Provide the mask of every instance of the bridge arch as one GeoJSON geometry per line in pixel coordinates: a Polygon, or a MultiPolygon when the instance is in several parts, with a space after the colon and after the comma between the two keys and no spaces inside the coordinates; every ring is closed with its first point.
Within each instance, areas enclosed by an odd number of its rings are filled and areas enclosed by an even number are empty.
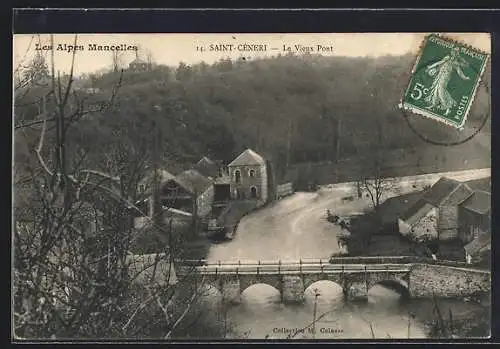
{"type": "Polygon", "coordinates": [[[263,276],[255,275],[240,275],[239,277],[240,289],[240,293],[243,294],[246,290],[255,285],[260,285],[260,284],[269,286],[275,289],[278,293],[282,294],[282,284],[280,275],[267,275],[263,276]]]}
{"type": "Polygon", "coordinates": [[[343,299],[345,294],[344,287],[339,283],[331,280],[325,279],[321,279],[316,281],[309,284],[308,286],[304,288],[304,297],[307,298],[313,299],[316,293],[321,297],[325,299],[334,298],[338,300],[339,296],[343,299]]]}
{"type": "Polygon", "coordinates": [[[245,289],[241,291],[240,298],[242,302],[248,302],[252,304],[258,303],[259,304],[268,304],[269,301],[279,303],[281,303],[282,299],[282,294],[277,288],[265,283],[254,283],[245,289]]]}
{"type": "Polygon", "coordinates": [[[374,286],[379,285],[394,291],[400,294],[401,298],[404,299],[408,299],[410,295],[408,284],[406,281],[398,278],[388,278],[384,279],[381,279],[375,282],[370,283],[368,286],[367,292],[369,292],[374,286]]]}

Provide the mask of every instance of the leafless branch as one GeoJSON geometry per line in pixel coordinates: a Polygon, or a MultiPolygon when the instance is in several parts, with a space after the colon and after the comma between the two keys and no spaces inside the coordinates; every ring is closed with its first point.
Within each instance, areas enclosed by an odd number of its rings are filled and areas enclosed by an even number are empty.
{"type": "MultiPolygon", "coordinates": [[[[182,314],[180,315],[172,326],[169,331],[164,337],[165,340],[171,338],[173,332],[178,326],[182,321],[188,313],[191,308],[195,302],[194,302],[198,295],[199,290],[195,290],[190,298],[187,306],[184,310],[182,314]]],[[[201,281],[201,284],[205,283],[204,282],[204,277],[201,281]]]]}
{"type": "Polygon", "coordinates": [[[47,121],[44,119],[38,145],[36,149],[36,153],[39,161],[41,165],[47,173],[52,177],[53,173],[49,168],[45,162],[43,158],[41,152],[43,147],[45,136],[47,121]]]}

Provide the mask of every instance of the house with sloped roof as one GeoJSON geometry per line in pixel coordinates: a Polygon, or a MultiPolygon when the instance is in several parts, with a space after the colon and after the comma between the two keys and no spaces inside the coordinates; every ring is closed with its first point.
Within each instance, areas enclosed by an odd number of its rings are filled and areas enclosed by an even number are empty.
{"type": "Polygon", "coordinates": [[[139,181],[138,186],[138,194],[139,200],[134,204],[140,209],[148,214],[149,218],[154,216],[153,193],[153,189],[155,185],[155,181],[157,182],[158,188],[162,188],[167,182],[175,177],[174,175],[167,171],[163,169],[156,169],[156,176],[154,170],[150,171],[139,181]]]}
{"type": "Polygon", "coordinates": [[[471,196],[463,201],[459,206],[459,236],[465,245],[466,244],[474,240],[481,234],[490,230],[491,220],[491,194],[488,192],[480,190],[476,190],[471,196]]]}
{"type": "Polygon", "coordinates": [[[380,217],[382,225],[388,225],[397,224],[398,219],[400,218],[402,214],[406,213],[409,208],[416,204],[417,201],[421,199],[424,194],[421,190],[416,192],[412,192],[393,197],[387,198],[378,208],[378,213],[380,217]]]}
{"type": "Polygon", "coordinates": [[[480,190],[491,193],[491,177],[487,177],[483,178],[466,181],[465,183],[473,190],[476,191],[476,190],[480,190]]]}
{"type": "Polygon", "coordinates": [[[246,149],[229,164],[228,167],[231,178],[230,184],[231,198],[235,200],[254,200],[260,203],[266,202],[268,198],[268,183],[267,162],[261,155],[250,149],[246,149]]]}
{"type": "Polygon", "coordinates": [[[491,232],[490,230],[481,233],[475,238],[471,242],[464,246],[466,262],[469,264],[474,263],[480,262],[482,257],[486,254],[491,253],[491,232]]]}
{"type": "Polygon", "coordinates": [[[421,199],[407,209],[398,219],[398,227],[401,234],[406,236],[410,235],[417,239],[425,237],[432,238],[436,238],[440,240],[448,240],[457,238],[459,235],[459,218],[458,205],[473,194],[473,190],[466,184],[446,177],[442,177],[430,188],[425,192],[421,199]]]}
{"type": "Polygon", "coordinates": [[[206,177],[210,178],[215,180],[215,179],[223,176],[226,174],[224,168],[223,164],[221,160],[213,160],[205,156],[204,155],[192,168],[197,171],[206,177]]]}
{"type": "Polygon", "coordinates": [[[152,67],[151,63],[149,63],[139,58],[138,53],[138,51],[136,51],[136,57],[133,61],[129,63],[129,70],[138,72],[141,71],[146,71],[151,69],[152,67]]]}
{"type": "Polygon", "coordinates": [[[139,181],[138,188],[138,193],[143,194],[149,195],[152,193],[152,189],[154,185],[154,180],[158,181],[158,185],[161,187],[163,185],[168,181],[176,177],[165,169],[157,169],[156,178],[154,171],[151,171],[139,181]]]}
{"type": "Polygon", "coordinates": [[[160,199],[163,207],[178,209],[190,213],[199,217],[205,217],[210,213],[214,196],[214,186],[213,181],[203,175],[194,169],[189,169],[162,184],[160,191],[160,199]]]}
{"type": "Polygon", "coordinates": [[[193,169],[197,171],[214,182],[214,206],[223,206],[229,201],[230,197],[230,177],[223,163],[223,161],[219,160],[213,160],[205,156],[193,166],[193,169]]]}

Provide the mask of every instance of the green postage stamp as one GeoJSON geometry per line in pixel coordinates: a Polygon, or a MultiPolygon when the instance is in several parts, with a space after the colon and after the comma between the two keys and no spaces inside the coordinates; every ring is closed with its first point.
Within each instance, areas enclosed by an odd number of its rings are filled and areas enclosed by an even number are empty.
{"type": "Polygon", "coordinates": [[[475,94],[488,59],[488,54],[470,46],[432,33],[425,40],[412,71],[411,79],[402,99],[401,107],[412,112],[444,123],[459,129],[463,128],[474,99],[475,94]]]}

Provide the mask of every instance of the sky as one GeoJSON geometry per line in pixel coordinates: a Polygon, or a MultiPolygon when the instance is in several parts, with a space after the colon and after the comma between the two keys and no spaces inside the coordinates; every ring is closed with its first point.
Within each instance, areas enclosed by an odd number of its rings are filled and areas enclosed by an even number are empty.
{"type": "MultiPolygon", "coordinates": [[[[355,57],[412,54],[417,54],[426,33],[343,33],[323,34],[319,33],[295,34],[162,34],[79,34],[77,44],[82,46],[75,56],[75,66],[74,70],[76,75],[95,72],[110,68],[112,64],[112,53],[108,51],[89,51],[89,45],[122,45],[122,47],[137,46],[139,58],[146,60],[148,53],[156,63],[172,66],[176,66],[181,62],[193,64],[203,61],[210,64],[221,59],[229,58],[236,59],[243,57],[251,59],[274,56],[287,53],[286,48],[298,54],[304,51],[298,51],[300,45],[302,50],[312,46],[312,53],[319,53],[326,56],[342,56],[355,57]],[[263,51],[244,51],[245,45],[266,45],[263,51]],[[215,50],[222,45],[233,45],[231,50],[222,52],[215,50]]],[[[13,41],[14,69],[29,62],[36,52],[42,52],[48,59],[51,55],[50,50],[36,51],[36,45],[50,45],[50,35],[15,34],[13,41]]],[[[491,53],[491,39],[488,33],[443,33],[448,37],[460,41],[487,52],[491,53]]],[[[73,54],[63,50],[55,50],[54,55],[55,68],[62,72],[69,72],[73,54]]],[[[74,44],[74,34],[54,34],[54,46],[74,44]]],[[[122,64],[126,65],[136,58],[136,50],[127,50],[121,57],[122,64]]]]}

